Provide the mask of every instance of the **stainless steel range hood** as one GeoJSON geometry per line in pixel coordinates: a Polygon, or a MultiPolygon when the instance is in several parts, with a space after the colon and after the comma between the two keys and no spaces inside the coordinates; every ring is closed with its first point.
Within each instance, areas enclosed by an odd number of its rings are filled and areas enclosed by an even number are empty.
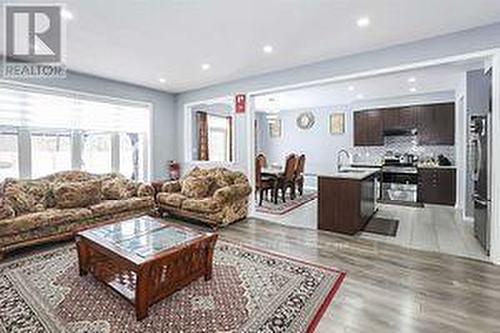
{"type": "Polygon", "coordinates": [[[417,129],[415,128],[394,128],[390,129],[385,129],[383,132],[384,136],[413,136],[417,135],[417,129]]]}

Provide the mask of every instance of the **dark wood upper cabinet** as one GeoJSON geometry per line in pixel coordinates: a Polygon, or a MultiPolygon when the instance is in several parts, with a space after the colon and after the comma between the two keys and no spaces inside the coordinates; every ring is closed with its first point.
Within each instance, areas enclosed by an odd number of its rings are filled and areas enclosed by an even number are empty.
{"type": "Polygon", "coordinates": [[[441,104],[437,104],[421,106],[418,107],[417,115],[418,143],[420,145],[454,145],[455,141],[455,103],[443,103],[441,104]]]}
{"type": "Polygon", "coordinates": [[[383,127],[383,116],[381,110],[373,110],[369,111],[354,112],[354,146],[381,146],[384,144],[383,127]]]}
{"type": "Polygon", "coordinates": [[[442,103],[436,104],[393,108],[362,111],[354,112],[354,146],[380,146],[384,145],[384,131],[406,129],[413,129],[417,128],[417,141],[419,145],[454,145],[455,139],[455,107],[454,103],[442,103]]]}
{"type": "Polygon", "coordinates": [[[411,129],[417,127],[417,122],[416,107],[403,107],[399,108],[383,109],[384,130],[405,129],[411,129]]]}

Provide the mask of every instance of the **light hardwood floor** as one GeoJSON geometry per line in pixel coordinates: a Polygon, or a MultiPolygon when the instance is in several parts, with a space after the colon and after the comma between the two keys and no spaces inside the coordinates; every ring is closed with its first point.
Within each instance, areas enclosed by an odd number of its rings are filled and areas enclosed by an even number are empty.
{"type": "MultiPolygon", "coordinates": [[[[316,230],[293,227],[256,219],[248,219],[218,230],[221,238],[274,251],[315,263],[339,269],[347,273],[345,280],[320,322],[317,331],[322,333],[353,332],[430,332],[465,332],[469,333],[490,332],[500,332],[500,267],[476,260],[432,252],[411,249],[374,240],[346,236],[316,230]]],[[[47,245],[28,249],[9,254],[8,261],[59,245],[47,245]]],[[[177,221],[182,224],[199,229],[211,230],[206,226],[177,221]]]]}
{"type": "MultiPolygon", "coordinates": [[[[386,236],[362,232],[353,237],[376,240],[415,249],[439,252],[488,261],[487,255],[473,235],[472,224],[465,223],[457,210],[451,207],[432,205],[419,208],[391,205],[384,205],[378,204],[377,216],[399,220],[399,225],[396,237],[386,236]]],[[[257,218],[289,226],[311,229],[317,229],[317,199],[285,214],[277,215],[255,213],[257,218]]]]}
{"type": "Polygon", "coordinates": [[[500,267],[479,261],[450,255],[411,249],[395,245],[367,239],[349,237],[321,231],[296,228],[254,219],[250,219],[232,225],[220,230],[221,237],[275,251],[323,265],[333,266],[348,273],[337,295],[325,314],[318,328],[318,332],[500,332],[500,267]]]}

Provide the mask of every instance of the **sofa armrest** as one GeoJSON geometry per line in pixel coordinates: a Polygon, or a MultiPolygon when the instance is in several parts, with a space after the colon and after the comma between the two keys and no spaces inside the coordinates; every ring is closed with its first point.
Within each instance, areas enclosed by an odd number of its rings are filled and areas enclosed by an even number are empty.
{"type": "Polygon", "coordinates": [[[11,205],[8,204],[4,199],[0,199],[0,220],[11,218],[15,216],[15,212],[11,205]]]}
{"type": "Polygon", "coordinates": [[[226,203],[236,201],[247,197],[251,192],[251,187],[246,183],[244,184],[237,184],[223,187],[215,191],[214,196],[213,194],[214,199],[215,199],[221,203],[226,203]]]}
{"type": "Polygon", "coordinates": [[[161,192],[172,193],[180,192],[181,190],[181,185],[180,181],[176,180],[174,181],[167,181],[163,184],[161,188],[161,192]]]}
{"type": "Polygon", "coordinates": [[[139,185],[137,189],[137,197],[145,197],[154,196],[155,192],[155,191],[152,185],[143,183],[139,185]]]}

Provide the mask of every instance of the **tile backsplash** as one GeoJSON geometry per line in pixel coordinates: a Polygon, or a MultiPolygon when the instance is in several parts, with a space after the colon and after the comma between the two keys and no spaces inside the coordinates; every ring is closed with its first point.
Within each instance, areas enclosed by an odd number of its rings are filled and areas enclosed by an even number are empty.
{"type": "Polygon", "coordinates": [[[420,160],[430,157],[436,157],[441,154],[448,158],[455,165],[455,146],[451,145],[427,146],[423,146],[417,145],[417,136],[386,136],[385,139],[384,146],[370,147],[353,147],[351,151],[353,158],[353,162],[358,163],[376,163],[381,162],[386,152],[391,151],[395,154],[400,154],[409,153],[418,156],[420,160]]]}

